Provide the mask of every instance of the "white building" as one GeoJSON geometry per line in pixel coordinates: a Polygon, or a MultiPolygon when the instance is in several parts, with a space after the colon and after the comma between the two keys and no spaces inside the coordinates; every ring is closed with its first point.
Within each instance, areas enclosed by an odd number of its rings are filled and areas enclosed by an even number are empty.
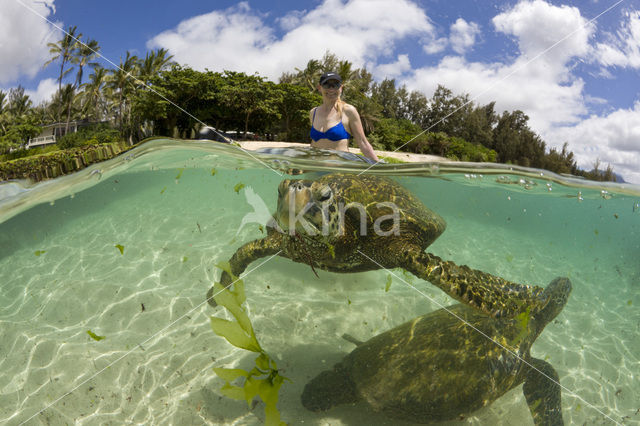
{"type": "Polygon", "coordinates": [[[69,123],[68,132],[66,130],[67,126],[67,122],[56,123],[44,126],[43,126],[40,134],[34,138],[30,138],[26,148],[41,147],[57,143],[57,139],[63,136],[67,133],[73,133],[77,132],[81,128],[95,123],[86,120],[82,120],[80,121],[70,121],[69,123]]]}

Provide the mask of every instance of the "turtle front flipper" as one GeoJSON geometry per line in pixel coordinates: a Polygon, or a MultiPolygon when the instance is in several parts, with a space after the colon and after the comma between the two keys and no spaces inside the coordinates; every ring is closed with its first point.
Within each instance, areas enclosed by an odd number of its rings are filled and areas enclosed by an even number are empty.
{"type": "Polygon", "coordinates": [[[565,425],[562,418],[561,399],[561,389],[558,380],[558,375],[554,368],[548,363],[542,360],[533,358],[529,363],[535,368],[530,368],[526,375],[523,388],[523,392],[528,404],[535,425],[556,426],[565,425]]]}
{"type": "Polygon", "coordinates": [[[546,299],[543,295],[544,289],[536,286],[521,285],[481,271],[472,269],[465,265],[457,265],[453,262],[445,261],[434,255],[417,250],[405,251],[401,258],[400,266],[420,278],[428,281],[435,285],[457,300],[463,303],[478,309],[495,318],[512,318],[528,310],[532,315],[540,311],[546,305],[546,299]]]}
{"type": "MultiPolygon", "coordinates": [[[[251,263],[257,259],[276,254],[281,250],[281,234],[274,232],[264,238],[249,242],[240,247],[234,254],[229,261],[231,267],[231,271],[234,276],[239,276],[247,267],[251,263]]],[[[226,271],[223,271],[219,282],[225,287],[232,283],[232,279],[226,271]]],[[[211,287],[206,296],[207,302],[213,307],[217,306],[213,296],[214,287],[211,287]]]]}

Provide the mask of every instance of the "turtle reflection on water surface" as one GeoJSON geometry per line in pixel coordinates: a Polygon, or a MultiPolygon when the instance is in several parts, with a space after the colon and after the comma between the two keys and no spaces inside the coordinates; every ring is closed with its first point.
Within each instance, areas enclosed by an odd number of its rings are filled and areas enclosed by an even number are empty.
{"type": "Polygon", "coordinates": [[[547,324],[556,317],[565,305],[571,290],[571,282],[566,278],[557,278],[548,285],[544,292],[550,301],[544,309],[533,315],[512,319],[495,319],[465,305],[459,304],[424,315],[379,335],[361,344],[331,370],[323,372],[307,384],[302,395],[302,404],[311,411],[324,411],[335,405],[363,401],[374,410],[392,418],[424,423],[456,419],[491,403],[508,391],[524,382],[523,392],[536,425],[562,425],[561,391],[556,370],[545,361],[530,357],[530,347],[547,324]]]}
{"type": "MultiPolygon", "coordinates": [[[[277,255],[324,270],[343,273],[395,268],[399,267],[435,285],[457,300],[496,318],[513,317],[526,309],[533,314],[543,309],[549,300],[541,287],[517,284],[484,272],[443,260],[424,250],[446,229],[445,220],[425,206],[409,191],[393,180],[381,176],[335,173],[325,175],[315,180],[285,180],[279,185],[277,211],[268,227],[268,236],[247,243],[240,247],[230,259],[231,272],[238,277],[251,262],[263,257],[277,255]]],[[[224,271],[221,277],[221,285],[230,285],[233,279],[224,271]]],[[[212,288],[206,296],[210,304],[215,307],[212,288]]]]}

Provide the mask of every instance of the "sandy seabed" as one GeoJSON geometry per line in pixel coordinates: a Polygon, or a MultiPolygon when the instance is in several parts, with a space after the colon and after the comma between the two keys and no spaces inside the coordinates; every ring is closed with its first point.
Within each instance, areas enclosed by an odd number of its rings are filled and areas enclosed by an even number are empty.
{"type": "MultiPolygon", "coordinates": [[[[213,309],[203,301],[207,290],[220,273],[214,265],[229,258],[238,246],[262,235],[255,225],[240,227],[243,214],[251,211],[244,196],[233,189],[240,183],[251,185],[274,209],[277,178],[263,171],[209,169],[192,168],[187,155],[179,168],[133,169],[105,178],[92,189],[26,211],[0,225],[0,424],[164,424],[259,425],[264,421],[263,404],[229,400],[218,391],[224,382],[213,373],[212,367],[252,367],[255,354],[235,348],[211,331],[209,316],[228,317],[222,308],[213,309]],[[105,338],[96,342],[86,331],[105,338]]],[[[639,252],[637,218],[614,203],[588,199],[581,204],[569,198],[545,198],[516,191],[501,192],[486,187],[446,182],[405,180],[420,197],[448,220],[448,230],[428,249],[440,256],[515,280],[522,278],[543,286],[557,275],[570,276],[574,289],[566,308],[544,331],[532,348],[532,355],[547,360],[559,371],[565,424],[632,424],[639,420],[640,313],[639,270],[632,254],[639,252]]],[[[246,276],[247,306],[259,341],[290,381],[283,386],[278,406],[288,424],[322,425],[405,425],[370,412],[364,404],[339,406],[326,413],[309,413],[299,401],[306,382],[341,359],[355,347],[341,338],[344,332],[363,340],[453,301],[427,282],[412,280],[421,293],[406,285],[406,276],[393,277],[390,289],[386,293],[387,271],[341,275],[320,271],[317,279],[308,266],[277,257],[263,264],[255,261],[246,276]]],[[[533,425],[520,385],[486,408],[447,424],[502,425],[533,425]]]]}

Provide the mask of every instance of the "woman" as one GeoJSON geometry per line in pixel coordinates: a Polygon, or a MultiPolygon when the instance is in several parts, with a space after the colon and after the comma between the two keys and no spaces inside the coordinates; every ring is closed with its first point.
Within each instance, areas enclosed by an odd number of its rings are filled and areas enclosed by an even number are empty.
{"type": "Polygon", "coordinates": [[[329,72],[322,75],[319,82],[318,89],[323,98],[323,104],[311,110],[309,116],[311,124],[310,136],[312,140],[311,146],[316,148],[348,151],[348,144],[351,137],[355,139],[362,153],[368,158],[375,162],[379,161],[365,135],[359,115],[355,107],[340,100],[343,86],[341,77],[336,72],[329,72]]]}

